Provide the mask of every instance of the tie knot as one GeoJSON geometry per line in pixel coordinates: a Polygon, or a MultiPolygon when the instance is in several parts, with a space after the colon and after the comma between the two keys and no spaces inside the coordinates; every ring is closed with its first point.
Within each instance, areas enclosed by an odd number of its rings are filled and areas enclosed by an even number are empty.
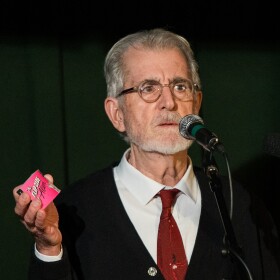
{"type": "Polygon", "coordinates": [[[176,196],[179,192],[179,190],[177,189],[172,189],[168,190],[161,190],[159,193],[160,198],[161,196],[162,203],[162,207],[165,208],[171,208],[171,207],[176,196]]]}

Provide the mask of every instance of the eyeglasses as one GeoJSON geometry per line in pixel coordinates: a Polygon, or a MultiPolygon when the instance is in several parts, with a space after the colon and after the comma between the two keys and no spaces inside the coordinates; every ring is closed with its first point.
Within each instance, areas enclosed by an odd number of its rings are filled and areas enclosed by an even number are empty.
{"type": "Polygon", "coordinates": [[[168,84],[162,84],[157,81],[153,80],[146,80],[140,83],[140,85],[135,87],[129,88],[122,91],[116,96],[117,98],[123,95],[131,93],[138,92],[139,95],[145,102],[150,103],[154,102],[158,100],[162,94],[164,87],[168,87],[175,98],[181,101],[188,101],[192,99],[194,91],[199,89],[198,85],[187,79],[181,80],[175,80],[168,84]]]}

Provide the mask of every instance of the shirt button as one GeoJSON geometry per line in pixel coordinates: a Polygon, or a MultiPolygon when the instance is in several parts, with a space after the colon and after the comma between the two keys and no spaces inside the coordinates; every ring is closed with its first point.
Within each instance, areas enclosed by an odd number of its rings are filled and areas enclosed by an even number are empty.
{"type": "Polygon", "coordinates": [[[157,273],[157,269],[154,267],[150,267],[148,270],[148,275],[151,276],[155,276],[157,273]]]}

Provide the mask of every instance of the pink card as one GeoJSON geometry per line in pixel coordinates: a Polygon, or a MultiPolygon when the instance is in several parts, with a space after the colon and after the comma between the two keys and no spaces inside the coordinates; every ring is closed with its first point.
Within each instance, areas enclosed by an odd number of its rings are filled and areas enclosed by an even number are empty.
{"type": "Polygon", "coordinates": [[[19,195],[22,191],[28,193],[32,201],[36,198],[40,198],[42,205],[42,209],[44,209],[49,203],[53,201],[56,196],[60,193],[60,189],[59,189],[48,181],[39,170],[37,170],[25,181],[21,188],[21,191],[18,191],[19,195]]]}

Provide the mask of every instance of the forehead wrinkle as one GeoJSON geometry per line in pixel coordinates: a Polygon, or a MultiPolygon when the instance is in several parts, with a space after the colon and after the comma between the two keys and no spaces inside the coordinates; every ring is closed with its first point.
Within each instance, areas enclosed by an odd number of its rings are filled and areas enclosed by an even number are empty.
{"type": "Polygon", "coordinates": [[[136,62],[137,67],[129,67],[134,68],[137,68],[137,74],[133,71],[126,69],[126,84],[133,84],[133,85],[145,80],[154,80],[163,83],[170,82],[179,77],[179,79],[184,78],[188,78],[189,71],[187,63],[183,60],[180,60],[181,53],[175,52],[174,54],[174,50],[163,50],[157,54],[153,51],[135,50],[136,49],[127,51],[125,56],[125,60],[132,57],[132,61],[136,62]],[[169,52],[171,56],[175,56],[174,62],[170,64],[170,60],[166,61],[165,57],[160,56],[169,52]],[[152,61],[148,58],[152,59],[153,63],[150,62],[152,61]],[[155,60],[154,57],[158,57],[155,60]],[[139,63],[138,65],[137,60],[139,63]]]}

